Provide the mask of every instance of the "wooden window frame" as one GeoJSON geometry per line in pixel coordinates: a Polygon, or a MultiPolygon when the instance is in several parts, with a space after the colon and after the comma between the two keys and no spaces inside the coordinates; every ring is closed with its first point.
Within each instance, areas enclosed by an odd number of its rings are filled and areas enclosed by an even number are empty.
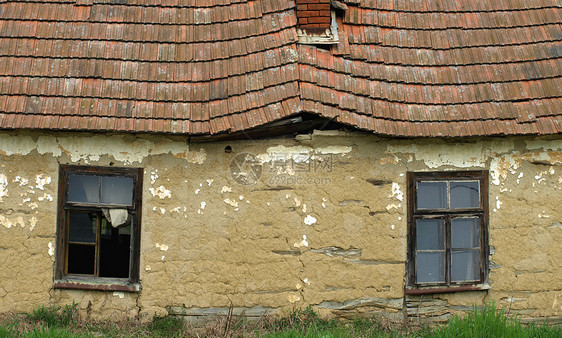
{"type": "Polygon", "coordinates": [[[420,294],[441,293],[462,291],[485,290],[489,289],[488,281],[489,261],[488,220],[489,201],[488,197],[489,171],[438,172],[407,172],[408,231],[407,279],[406,294],[420,294]],[[445,282],[418,283],[416,276],[416,220],[421,218],[441,218],[445,220],[445,282]],[[472,216],[480,218],[480,255],[479,280],[456,282],[451,281],[451,254],[453,250],[450,245],[451,237],[451,219],[457,216],[472,216]],[[443,181],[447,182],[464,180],[469,181],[478,181],[480,186],[480,204],[478,208],[436,209],[417,209],[418,204],[416,190],[418,181],[443,181]]]}
{"type": "MultiPolygon", "coordinates": [[[[104,290],[109,291],[129,291],[133,292],[140,291],[139,277],[140,259],[140,247],[142,204],[142,190],[143,168],[124,168],[64,165],[60,165],[59,170],[57,222],[57,237],[54,287],[64,289],[104,290]],[[68,217],[70,210],[94,212],[101,214],[102,204],[68,202],[67,199],[69,186],[68,182],[69,176],[74,174],[83,175],[93,175],[119,177],[129,177],[133,179],[132,204],[128,209],[132,217],[130,247],[129,278],[99,277],[98,264],[95,264],[95,271],[94,276],[89,275],[67,274],[67,268],[69,235],[68,230],[68,217]]],[[[99,226],[100,220],[98,219],[97,237],[99,237],[99,226]]],[[[95,247],[99,246],[99,238],[96,239],[95,247]]]]}

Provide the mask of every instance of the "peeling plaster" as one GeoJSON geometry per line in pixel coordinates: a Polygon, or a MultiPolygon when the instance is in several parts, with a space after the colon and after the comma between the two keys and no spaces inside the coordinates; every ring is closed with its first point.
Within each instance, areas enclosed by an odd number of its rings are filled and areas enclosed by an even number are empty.
{"type": "Polygon", "coordinates": [[[2,202],[2,198],[8,196],[8,190],[7,188],[8,184],[8,180],[6,176],[2,173],[0,173],[0,202],[2,202]]]}
{"type": "Polygon", "coordinates": [[[160,199],[171,198],[171,194],[170,190],[167,190],[164,186],[160,186],[156,189],[152,188],[148,188],[151,193],[153,197],[154,197],[158,196],[160,199]]]}
{"type": "Polygon", "coordinates": [[[46,185],[50,184],[52,180],[51,177],[48,176],[44,178],[42,173],[38,175],[36,175],[36,179],[35,180],[36,184],[35,187],[40,190],[44,190],[45,186],[46,185]]]}
{"type": "Polygon", "coordinates": [[[504,203],[499,200],[499,196],[496,196],[496,207],[491,210],[495,213],[500,209],[502,204],[504,203]]]}
{"type": "Polygon", "coordinates": [[[52,257],[53,255],[54,257],[54,253],[55,249],[54,251],[55,248],[52,242],[49,242],[48,245],[48,255],[52,257]]]}
{"type": "Polygon", "coordinates": [[[303,247],[308,247],[309,244],[307,240],[307,236],[305,235],[303,235],[303,237],[302,241],[299,242],[294,244],[294,248],[295,247],[299,248],[305,246],[303,247]]]}
{"type": "Polygon", "coordinates": [[[33,216],[32,216],[29,221],[30,223],[30,231],[34,231],[33,230],[35,227],[37,223],[37,218],[36,218],[33,216]]]}
{"type": "Polygon", "coordinates": [[[524,176],[523,172],[520,172],[520,173],[517,178],[516,183],[518,184],[520,183],[520,179],[524,176]]]}
{"type": "Polygon", "coordinates": [[[300,296],[294,295],[289,295],[288,297],[288,301],[291,303],[295,303],[301,300],[300,296]]]}
{"type": "Polygon", "coordinates": [[[224,204],[225,203],[233,207],[238,207],[238,202],[234,200],[229,199],[231,198],[227,198],[224,200],[224,204]]]}
{"type": "Polygon", "coordinates": [[[266,153],[259,154],[255,157],[259,160],[260,164],[277,161],[286,161],[291,160],[297,163],[307,163],[312,158],[314,158],[314,154],[319,154],[326,155],[324,154],[343,155],[352,151],[352,146],[331,146],[316,148],[305,146],[298,146],[286,147],[282,145],[276,146],[267,148],[266,153]]]}
{"type": "Polygon", "coordinates": [[[23,228],[25,227],[25,222],[23,218],[24,217],[18,216],[17,218],[13,219],[8,218],[2,215],[0,215],[0,224],[9,229],[10,228],[18,226],[18,225],[23,228]]]}
{"type": "Polygon", "coordinates": [[[485,167],[487,159],[493,155],[499,153],[506,153],[514,149],[513,141],[502,140],[496,141],[477,143],[447,143],[443,141],[429,142],[425,144],[401,144],[389,145],[386,151],[389,155],[393,155],[397,153],[403,153],[412,154],[416,160],[424,162],[427,167],[434,169],[443,166],[452,166],[460,168],[479,167],[485,167]]]}
{"type": "Polygon", "coordinates": [[[40,136],[36,141],[29,136],[2,134],[0,138],[0,154],[11,155],[26,155],[35,150],[40,154],[51,154],[55,157],[60,157],[63,153],[68,155],[73,162],[83,161],[87,163],[99,161],[102,156],[110,156],[117,161],[127,164],[140,163],[148,156],[168,154],[191,163],[203,164],[208,156],[203,148],[198,151],[190,151],[189,147],[186,142],[173,141],[168,139],[159,142],[155,142],[147,138],[140,137],[133,139],[127,135],[103,135],[71,136],[67,137],[63,136],[40,136]]]}
{"type": "Polygon", "coordinates": [[[154,184],[159,177],[157,173],[158,171],[158,169],[155,169],[155,171],[151,172],[150,178],[151,180],[151,184],[154,184]]]}
{"type": "Polygon", "coordinates": [[[394,165],[399,164],[400,160],[396,155],[390,155],[392,156],[385,157],[380,159],[379,161],[380,165],[392,164],[394,165]]]}
{"type": "Polygon", "coordinates": [[[2,134],[0,137],[0,154],[7,155],[26,155],[35,149],[37,145],[33,138],[29,136],[2,134]]]}
{"type": "Polygon", "coordinates": [[[19,186],[24,186],[28,184],[29,183],[28,179],[19,176],[15,176],[17,177],[13,180],[13,183],[19,183],[19,186]]]}
{"type": "Polygon", "coordinates": [[[43,196],[39,197],[38,198],[39,201],[52,201],[54,200],[52,196],[50,194],[44,193],[43,196]]]}
{"type": "Polygon", "coordinates": [[[124,292],[113,292],[113,296],[118,297],[121,299],[123,299],[125,296],[124,292]]]}
{"type": "Polygon", "coordinates": [[[398,204],[390,204],[386,206],[386,210],[388,211],[392,209],[399,209],[401,208],[401,204],[400,203],[398,204]]]}
{"type": "Polygon", "coordinates": [[[310,215],[307,215],[304,219],[304,223],[309,226],[315,224],[317,221],[318,220],[314,217],[310,215]]]}
{"type": "Polygon", "coordinates": [[[232,192],[232,188],[227,186],[223,186],[221,190],[221,193],[232,192]]]}
{"type": "Polygon", "coordinates": [[[493,158],[490,164],[490,169],[491,183],[498,186],[503,181],[507,178],[508,173],[516,174],[516,171],[519,167],[520,161],[516,160],[513,155],[505,155],[495,158],[493,158]]]}
{"type": "Polygon", "coordinates": [[[403,201],[403,192],[402,192],[399,184],[394,182],[392,184],[392,192],[390,196],[388,197],[394,197],[400,201],[403,201]]]}
{"type": "Polygon", "coordinates": [[[298,197],[294,197],[295,206],[298,207],[301,205],[301,201],[298,197]]]}
{"type": "Polygon", "coordinates": [[[162,251],[167,251],[169,249],[168,245],[164,244],[155,243],[156,248],[158,248],[162,251]]]}
{"type": "Polygon", "coordinates": [[[526,148],[530,150],[534,150],[543,149],[547,150],[558,151],[562,150],[562,140],[558,139],[554,140],[552,140],[532,139],[534,140],[530,140],[526,141],[526,148]]]}
{"type": "Polygon", "coordinates": [[[549,175],[547,174],[554,175],[555,173],[555,171],[553,167],[550,167],[550,169],[546,171],[541,171],[534,177],[537,181],[538,185],[539,184],[543,182],[547,179],[542,176],[545,175],[549,175]]]}

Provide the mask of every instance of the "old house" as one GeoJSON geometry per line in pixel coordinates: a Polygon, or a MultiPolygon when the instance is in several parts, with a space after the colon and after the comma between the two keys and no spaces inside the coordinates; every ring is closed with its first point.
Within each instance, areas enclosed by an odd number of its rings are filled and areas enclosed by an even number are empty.
{"type": "Polygon", "coordinates": [[[562,317],[562,77],[562,12],[560,0],[473,1],[469,0],[82,0],[4,1],[0,2],[0,311],[29,311],[41,305],[76,302],[83,313],[93,317],[138,317],[150,320],[153,314],[182,314],[193,320],[234,307],[235,313],[257,316],[309,305],[322,314],[344,317],[383,316],[399,321],[445,320],[453,314],[490,301],[519,312],[524,320],[560,321],[562,317]]]}

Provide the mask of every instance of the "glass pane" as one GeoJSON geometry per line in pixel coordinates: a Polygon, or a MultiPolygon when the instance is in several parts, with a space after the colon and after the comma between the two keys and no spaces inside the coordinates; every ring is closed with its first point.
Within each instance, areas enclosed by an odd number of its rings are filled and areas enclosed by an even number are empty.
{"type": "Polygon", "coordinates": [[[94,275],[95,250],[95,246],[93,245],[69,244],[68,261],[68,274],[85,274],[94,275]]]}
{"type": "Polygon", "coordinates": [[[468,218],[453,218],[451,226],[451,244],[452,248],[476,248],[480,246],[480,232],[479,234],[480,226],[480,219],[476,217],[472,217],[468,218]]]}
{"type": "Polygon", "coordinates": [[[444,252],[434,252],[430,253],[424,252],[417,252],[416,259],[416,274],[418,283],[443,282],[445,281],[445,256],[444,252]]]}
{"type": "Polygon", "coordinates": [[[416,246],[417,250],[435,250],[444,249],[444,221],[440,219],[417,219],[416,222],[416,246]]]}
{"type": "Polygon", "coordinates": [[[132,177],[102,177],[102,183],[101,202],[109,204],[132,205],[133,181],[132,177]]]}
{"type": "Polygon", "coordinates": [[[97,221],[97,217],[95,213],[80,212],[70,212],[69,219],[69,242],[92,243],[96,242],[97,221]]]}
{"type": "Polygon", "coordinates": [[[466,250],[468,251],[454,252],[452,254],[452,270],[451,275],[452,281],[472,281],[480,279],[479,269],[480,263],[479,254],[479,250],[466,250]]]}
{"type": "Polygon", "coordinates": [[[435,209],[448,208],[447,195],[447,182],[428,182],[419,182],[416,190],[417,194],[417,205],[418,209],[435,209]]]}
{"type": "Polygon", "coordinates": [[[450,183],[450,198],[451,208],[476,208],[480,207],[480,202],[479,181],[454,181],[450,183]]]}
{"type": "Polygon", "coordinates": [[[68,202],[99,203],[99,177],[91,175],[70,175],[68,185],[68,202]]]}

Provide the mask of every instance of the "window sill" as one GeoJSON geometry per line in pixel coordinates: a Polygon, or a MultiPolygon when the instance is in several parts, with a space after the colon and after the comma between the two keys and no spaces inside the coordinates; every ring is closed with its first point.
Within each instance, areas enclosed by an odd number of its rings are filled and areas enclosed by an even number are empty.
{"type": "Polygon", "coordinates": [[[418,295],[431,294],[448,293],[468,291],[483,291],[488,290],[491,288],[489,284],[480,284],[476,285],[463,285],[459,286],[439,287],[410,288],[406,288],[405,291],[406,295],[418,295]]]}
{"type": "Polygon", "coordinates": [[[140,292],[141,288],[140,283],[131,283],[125,280],[102,278],[91,279],[67,278],[68,279],[56,280],[54,281],[53,288],[58,289],[83,290],[106,291],[129,292],[140,292]]]}

